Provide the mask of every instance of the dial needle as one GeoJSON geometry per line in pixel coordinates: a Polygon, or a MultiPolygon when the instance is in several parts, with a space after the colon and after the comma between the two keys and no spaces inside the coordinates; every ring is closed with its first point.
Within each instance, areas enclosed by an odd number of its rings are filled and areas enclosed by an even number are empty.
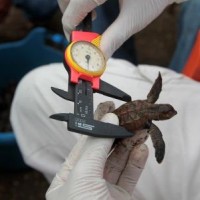
{"type": "Polygon", "coordinates": [[[91,57],[89,56],[91,55],[86,55],[85,57],[87,61],[88,67],[89,70],[89,62],[91,57]]]}

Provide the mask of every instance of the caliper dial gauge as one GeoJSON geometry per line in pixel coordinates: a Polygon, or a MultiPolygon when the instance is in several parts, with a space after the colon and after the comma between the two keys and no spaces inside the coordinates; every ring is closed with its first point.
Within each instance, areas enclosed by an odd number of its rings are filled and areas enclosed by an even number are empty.
{"type": "Polygon", "coordinates": [[[97,46],[90,42],[84,41],[76,41],[78,42],[74,42],[69,45],[66,51],[67,60],[69,65],[77,71],[86,75],[93,76],[101,76],[103,73],[105,69],[105,65],[106,63],[105,58],[102,52],[97,46]]]}

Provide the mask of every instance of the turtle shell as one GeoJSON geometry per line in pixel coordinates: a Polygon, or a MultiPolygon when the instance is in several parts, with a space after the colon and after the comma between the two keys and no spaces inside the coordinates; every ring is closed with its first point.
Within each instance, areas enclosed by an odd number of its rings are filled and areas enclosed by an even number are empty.
{"type": "Polygon", "coordinates": [[[145,100],[135,100],[122,105],[114,111],[112,112],[117,115],[119,119],[119,124],[127,129],[127,130],[132,131],[143,129],[151,119],[150,113],[153,114],[153,108],[156,107],[152,105],[154,104],[149,103],[145,100]]]}
{"type": "Polygon", "coordinates": [[[132,131],[138,130],[146,128],[149,128],[150,125],[152,120],[164,120],[169,119],[175,115],[178,114],[170,104],[154,104],[150,103],[146,100],[135,100],[124,104],[114,111],[112,112],[117,115],[119,119],[119,124],[127,129],[127,130],[132,131]]]}

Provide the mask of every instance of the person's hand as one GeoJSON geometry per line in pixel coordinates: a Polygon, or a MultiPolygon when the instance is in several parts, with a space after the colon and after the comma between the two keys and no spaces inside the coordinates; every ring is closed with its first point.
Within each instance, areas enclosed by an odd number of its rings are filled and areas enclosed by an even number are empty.
{"type": "MultiPolygon", "coordinates": [[[[145,27],[151,22],[171,3],[175,2],[175,0],[119,0],[120,4],[120,13],[118,17],[113,24],[111,24],[109,28],[103,33],[101,42],[100,46],[105,55],[106,59],[112,56],[113,53],[131,36],[141,30],[145,27]]],[[[89,12],[94,10],[98,6],[107,1],[105,0],[58,0],[59,5],[61,10],[63,14],[62,22],[64,31],[67,38],[69,38],[71,31],[75,29],[75,28],[85,17],[89,12]]],[[[184,0],[177,0],[182,1],[184,0]]]]}
{"type": "MultiPolygon", "coordinates": [[[[125,161],[123,157],[124,152],[118,152],[114,154],[112,153],[108,158],[114,139],[97,138],[85,136],[82,136],[74,147],[69,156],[64,163],[62,167],[55,177],[51,185],[46,194],[46,200],[67,200],[65,199],[74,200],[110,200],[108,199],[117,200],[128,200],[132,199],[132,194],[135,186],[140,176],[146,162],[148,155],[148,151],[147,146],[143,144],[133,149],[125,161]]],[[[118,117],[112,113],[108,113],[100,120],[109,123],[118,124],[118,117]]],[[[96,119],[100,118],[106,112],[111,111],[112,105],[108,105],[108,107],[95,114],[96,119]]]]}

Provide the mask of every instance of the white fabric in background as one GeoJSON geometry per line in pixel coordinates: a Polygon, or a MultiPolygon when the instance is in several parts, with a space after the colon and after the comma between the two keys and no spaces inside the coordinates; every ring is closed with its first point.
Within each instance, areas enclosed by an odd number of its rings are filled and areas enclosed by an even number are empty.
{"type": "MultiPolygon", "coordinates": [[[[182,75],[167,69],[155,66],[141,65],[137,68],[127,61],[116,59],[109,59],[106,71],[101,78],[131,95],[133,100],[138,99],[145,99],[160,70],[163,80],[163,88],[157,103],[170,103],[179,113],[173,118],[166,121],[155,122],[162,132],[166,145],[166,154],[162,163],[158,164],[155,159],[154,154],[154,150],[150,139],[147,143],[150,153],[146,166],[137,186],[135,192],[135,200],[141,200],[145,199],[150,200],[199,200],[200,198],[200,131],[200,83],[194,81],[182,75]]],[[[63,112],[73,112],[73,103],[65,100],[59,97],[51,91],[50,87],[53,86],[67,91],[68,75],[61,62],[37,68],[23,78],[16,92],[11,112],[11,119],[21,151],[27,164],[43,173],[50,181],[53,177],[77,140],[79,134],[68,132],[66,123],[57,121],[49,118],[51,114],[63,112]]],[[[94,94],[94,108],[100,103],[112,99],[99,94],[94,94]]],[[[113,99],[117,107],[124,102],[113,99]]]]}

